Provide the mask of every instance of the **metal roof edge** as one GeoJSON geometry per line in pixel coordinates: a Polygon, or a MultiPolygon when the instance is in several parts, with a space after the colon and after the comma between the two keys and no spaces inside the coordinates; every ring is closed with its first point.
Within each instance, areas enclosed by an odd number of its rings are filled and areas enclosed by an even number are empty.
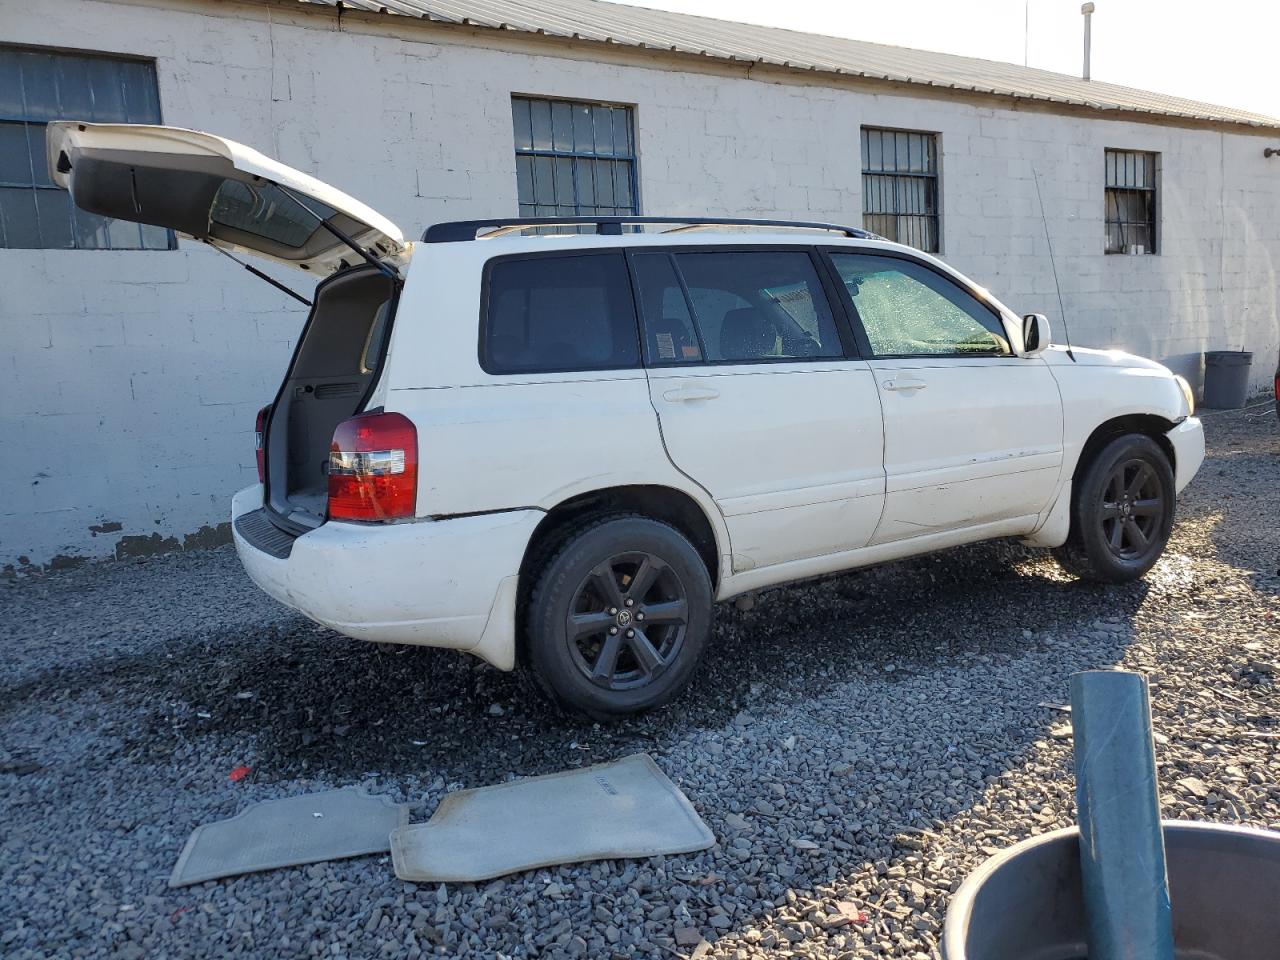
{"type": "MultiPolygon", "coordinates": [[[[483,21],[464,16],[453,16],[437,8],[450,2],[438,3],[427,0],[411,0],[403,5],[424,8],[420,15],[400,13],[384,5],[365,4],[357,0],[246,0],[256,5],[281,7],[310,12],[335,11],[339,17],[359,16],[375,22],[394,18],[427,23],[436,28],[457,28],[500,36],[520,35],[536,41],[563,42],[608,48],[613,51],[634,51],[638,56],[666,55],[694,58],[713,63],[756,65],[799,74],[828,76],[936,90],[954,90],[1018,102],[1025,101],[1043,105],[1058,105],[1107,115],[1106,120],[1130,115],[1139,122],[1150,122],[1149,117],[1164,118],[1174,126],[1229,128],[1244,131],[1280,131],[1280,119],[1221,107],[1243,115],[1209,114],[1131,104],[1111,103],[999,86],[989,86],[851,69],[837,64],[802,63],[760,55],[744,57],[740,51],[717,52],[707,47],[676,42],[668,46],[637,40],[620,40],[611,36],[588,36],[578,31],[518,25],[507,21],[483,21]]],[[[1022,69],[1013,64],[876,43],[897,50],[1022,69]]],[[[713,19],[640,7],[626,9],[698,20],[713,19]]],[[[762,30],[779,30],[811,38],[840,41],[844,39],[777,28],[757,27],[762,30]]],[[[1086,81],[1161,98],[1167,95],[1096,81],[1086,81]]],[[[1169,95],[1171,99],[1206,107],[1216,106],[1169,95]]],[[[716,24],[754,28],[734,21],[715,20],[716,24]]],[[[1075,80],[1079,78],[1039,71],[1049,77],[1075,80]]],[[[604,2],[609,8],[622,5],[604,2]]]]}

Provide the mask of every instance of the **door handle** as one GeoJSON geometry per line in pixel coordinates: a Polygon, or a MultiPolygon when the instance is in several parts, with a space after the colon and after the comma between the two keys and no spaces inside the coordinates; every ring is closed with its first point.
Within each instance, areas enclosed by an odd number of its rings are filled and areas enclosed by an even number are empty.
{"type": "Polygon", "coordinates": [[[928,385],[925,381],[917,379],[905,378],[899,379],[891,379],[883,381],[882,385],[885,390],[892,391],[914,391],[923,389],[928,385]]]}
{"type": "Polygon", "coordinates": [[[719,397],[719,391],[712,388],[687,386],[683,386],[675,389],[668,390],[663,393],[663,399],[672,402],[684,402],[704,400],[711,400],[719,397]]]}

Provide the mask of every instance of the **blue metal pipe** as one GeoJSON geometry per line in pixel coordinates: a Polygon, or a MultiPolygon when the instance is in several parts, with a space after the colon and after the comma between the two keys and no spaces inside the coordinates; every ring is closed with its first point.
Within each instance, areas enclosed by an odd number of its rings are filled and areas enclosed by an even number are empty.
{"type": "Polygon", "coordinates": [[[1083,895],[1089,960],[1174,960],[1172,923],[1163,834],[1161,826],[1147,683],[1142,674],[1116,671],[1089,671],[1073,674],[1070,682],[1083,895]]]}

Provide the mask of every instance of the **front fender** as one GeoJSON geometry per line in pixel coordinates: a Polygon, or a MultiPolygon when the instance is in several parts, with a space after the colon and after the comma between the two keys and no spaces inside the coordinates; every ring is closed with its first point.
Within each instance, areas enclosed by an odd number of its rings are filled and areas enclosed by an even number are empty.
{"type": "Polygon", "coordinates": [[[1058,382],[1063,404],[1064,480],[1073,475],[1086,444],[1098,428],[1110,421],[1137,416],[1157,419],[1164,434],[1186,419],[1190,413],[1180,387],[1168,369],[1151,361],[1112,352],[1107,355],[1105,362],[1098,362],[1098,351],[1076,350],[1077,355],[1084,355],[1082,362],[1050,362],[1049,367],[1058,382]],[[1131,366],[1124,361],[1135,361],[1131,366]]]}

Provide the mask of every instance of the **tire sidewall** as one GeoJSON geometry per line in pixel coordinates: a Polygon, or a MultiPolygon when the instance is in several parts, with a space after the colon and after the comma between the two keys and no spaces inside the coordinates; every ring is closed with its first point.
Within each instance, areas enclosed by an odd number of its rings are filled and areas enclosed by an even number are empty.
{"type": "Polygon", "coordinates": [[[559,704],[597,718],[613,718],[647,710],[667,702],[687,685],[709,637],[713,616],[712,584],[703,560],[688,539],[668,525],[642,517],[606,518],[571,537],[538,573],[528,612],[528,658],[538,680],[559,704]],[[601,689],[583,676],[575,663],[567,639],[566,617],[576,592],[592,569],[609,557],[632,551],[645,551],[660,557],[680,580],[687,598],[688,616],[682,647],[673,664],[654,682],[638,689],[615,691],[601,689]]]}
{"type": "Polygon", "coordinates": [[[1136,579],[1150,570],[1162,555],[1172,530],[1176,508],[1176,493],[1173,471],[1167,455],[1157,442],[1145,435],[1131,434],[1114,439],[1099,452],[1086,472],[1079,491],[1076,520],[1079,525],[1080,541],[1090,562],[1106,574],[1108,579],[1119,581],[1136,579]],[[1155,534],[1158,546],[1141,559],[1126,560],[1113,554],[1103,535],[1099,513],[1105,488],[1112,473],[1120,461],[1142,459],[1153,468],[1161,488],[1161,498],[1167,505],[1155,534]]]}

